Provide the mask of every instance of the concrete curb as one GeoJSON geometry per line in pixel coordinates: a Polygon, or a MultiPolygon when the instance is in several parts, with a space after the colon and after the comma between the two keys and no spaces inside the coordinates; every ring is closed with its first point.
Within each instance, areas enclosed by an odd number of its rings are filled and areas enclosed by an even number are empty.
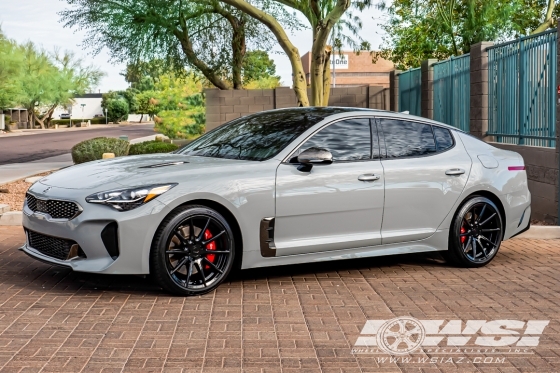
{"type": "Polygon", "coordinates": [[[21,226],[22,224],[22,211],[9,211],[0,215],[0,226],[21,226]]]}
{"type": "Polygon", "coordinates": [[[519,235],[514,238],[533,239],[560,239],[560,226],[540,226],[532,225],[529,230],[519,235]]]}

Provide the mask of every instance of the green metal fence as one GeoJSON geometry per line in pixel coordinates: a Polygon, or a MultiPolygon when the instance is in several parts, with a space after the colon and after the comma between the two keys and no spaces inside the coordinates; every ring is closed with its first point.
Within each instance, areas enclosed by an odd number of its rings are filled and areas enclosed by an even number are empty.
{"type": "Polygon", "coordinates": [[[555,147],[555,115],[556,111],[555,102],[556,93],[555,89],[557,69],[557,30],[550,30],[545,32],[494,46],[488,48],[489,68],[489,126],[488,135],[494,136],[497,142],[525,145],[555,147]]]}
{"type": "Polygon", "coordinates": [[[434,78],[433,89],[433,114],[435,120],[454,126],[468,133],[470,129],[470,55],[466,54],[458,57],[452,57],[447,60],[439,62],[433,65],[434,78]]]}
{"type": "Polygon", "coordinates": [[[414,68],[398,74],[399,82],[399,111],[407,111],[412,115],[421,116],[421,68],[414,68]]]}

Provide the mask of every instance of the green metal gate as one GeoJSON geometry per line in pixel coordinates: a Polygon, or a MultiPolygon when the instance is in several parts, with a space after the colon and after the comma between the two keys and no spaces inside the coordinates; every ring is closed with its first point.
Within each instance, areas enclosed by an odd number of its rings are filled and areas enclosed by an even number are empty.
{"type": "Polygon", "coordinates": [[[414,69],[410,69],[398,75],[399,81],[399,111],[408,111],[412,115],[421,116],[421,68],[416,68],[414,69]]]}
{"type": "Polygon", "coordinates": [[[458,57],[452,57],[447,60],[439,62],[433,65],[434,76],[433,93],[433,114],[435,120],[454,126],[466,132],[470,132],[470,55],[466,54],[458,57]]]}
{"type": "Polygon", "coordinates": [[[556,107],[555,100],[556,94],[557,54],[557,29],[548,31],[488,48],[489,68],[489,129],[487,134],[495,137],[497,142],[525,145],[555,147],[555,121],[556,107]]]}

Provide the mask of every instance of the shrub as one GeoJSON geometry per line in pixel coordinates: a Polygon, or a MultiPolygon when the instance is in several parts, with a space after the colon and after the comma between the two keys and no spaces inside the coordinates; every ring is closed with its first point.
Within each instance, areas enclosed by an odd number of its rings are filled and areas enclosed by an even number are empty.
{"type": "MultiPolygon", "coordinates": [[[[96,117],[98,118],[84,119],[85,123],[86,122],[90,119],[92,125],[95,124],[103,124],[107,123],[105,117],[96,117]]],[[[70,119],[54,119],[50,123],[54,126],[55,124],[62,125],[69,125],[70,121],[70,119]]],[[[77,123],[81,122],[82,118],[73,118],[72,120],[73,126],[77,123]]]]}
{"type": "Polygon", "coordinates": [[[107,118],[108,116],[108,121],[113,122],[118,122],[123,120],[127,118],[129,113],[129,106],[127,101],[123,98],[116,99],[112,99],[107,102],[107,107],[108,111],[107,118]]]}
{"type": "Polygon", "coordinates": [[[151,154],[158,153],[168,153],[177,150],[178,146],[174,144],[162,142],[155,140],[153,141],[148,141],[140,143],[134,144],[130,146],[129,155],[151,154]]]}
{"type": "Polygon", "coordinates": [[[124,156],[128,154],[130,144],[128,141],[115,138],[98,137],[78,143],[73,147],[71,151],[73,162],[76,164],[102,159],[103,153],[114,153],[116,157],[120,156],[124,156]]]}

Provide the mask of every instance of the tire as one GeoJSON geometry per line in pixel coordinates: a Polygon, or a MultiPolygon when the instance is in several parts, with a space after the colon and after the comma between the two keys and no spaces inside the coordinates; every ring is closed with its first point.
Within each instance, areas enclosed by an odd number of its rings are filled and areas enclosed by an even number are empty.
{"type": "Polygon", "coordinates": [[[177,209],[164,219],[154,236],[150,256],[150,271],[155,281],[165,290],[171,293],[185,296],[205,294],[214,290],[226,279],[232,268],[235,258],[235,245],[233,233],[226,219],[216,211],[207,207],[199,205],[189,205],[177,209]]]}
{"type": "Polygon", "coordinates": [[[481,267],[487,265],[496,255],[500,247],[503,236],[503,220],[500,211],[497,207],[490,199],[480,196],[472,196],[461,205],[454,217],[450,229],[448,251],[443,253],[444,257],[449,261],[459,266],[470,268],[481,267]]]}

